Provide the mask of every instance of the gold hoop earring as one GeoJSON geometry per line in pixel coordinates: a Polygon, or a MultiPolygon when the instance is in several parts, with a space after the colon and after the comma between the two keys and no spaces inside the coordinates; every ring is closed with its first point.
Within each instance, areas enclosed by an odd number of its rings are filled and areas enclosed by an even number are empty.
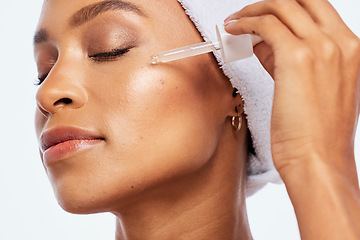
{"type": "Polygon", "coordinates": [[[235,107],[235,111],[237,112],[237,116],[233,116],[232,119],[232,123],[231,123],[234,128],[238,131],[241,129],[242,124],[241,122],[242,118],[239,112],[238,111],[237,107],[235,107]]]}
{"type": "Polygon", "coordinates": [[[241,129],[242,123],[241,124],[242,117],[240,115],[232,117],[232,126],[238,131],[241,129]]]}

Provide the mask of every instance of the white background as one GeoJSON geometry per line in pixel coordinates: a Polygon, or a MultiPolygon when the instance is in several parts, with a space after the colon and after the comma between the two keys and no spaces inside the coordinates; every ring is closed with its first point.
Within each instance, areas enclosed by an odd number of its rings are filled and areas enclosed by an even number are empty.
{"type": "MultiPolygon", "coordinates": [[[[1,108],[0,125],[0,239],[6,240],[19,239],[50,240],[101,239],[114,239],[114,217],[109,214],[101,214],[84,216],[72,215],[63,211],[57,204],[38,156],[37,143],[34,131],[33,115],[35,106],[35,96],[36,88],[33,84],[37,77],[37,73],[32,54],[32,39],[42,4],[42,0],[1,0],[0,15],[0,104],[1,108]]],[[[253,235],[256,240],[269,239],[287,240],[300,239],[299,237],[293,210],[283,186],[270,185],[254,196],[248,199],[248,210],[253,235]]],[[[360,37],[360,0],[331,0],[333,4],[353,31],[360,37]]],[[[360,148],[356,147],[356,154],[358,165],[360,160],[360,148]]],[[[356,146],[360,144],[360,131],[357,133],[356,146]]]]}

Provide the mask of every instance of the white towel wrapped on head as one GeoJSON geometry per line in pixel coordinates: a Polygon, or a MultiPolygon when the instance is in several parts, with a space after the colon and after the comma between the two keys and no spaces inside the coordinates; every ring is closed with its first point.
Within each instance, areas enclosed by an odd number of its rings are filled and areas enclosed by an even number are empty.
{"type": "MultiPolygon", "coordinates": [[[[271,77],[261,65],[255,56],[239,61],[224,64],[220,52],[213,52],[220,65],[224,73],[230,80],[233,86],[238,89],[244,101],[244,111],[247,117],[248,127],[251,134],[255,154],[249,152],[248,161],[249,159],[246,195],[250,196],[269,182],[277,183],[281,182],[278,172],[275,169],[272,160],[270,142],[270,122],[272,105],[274,88],[274,83],[271,77]]],[[[213,0],[209,1],[203,0],[177,0],[181,5],[198,30],[205,41],[217,42],[215,27],[217,23],[222,23],[227,16],[249,4],[256,2],[258,0],[213,0]]]]}

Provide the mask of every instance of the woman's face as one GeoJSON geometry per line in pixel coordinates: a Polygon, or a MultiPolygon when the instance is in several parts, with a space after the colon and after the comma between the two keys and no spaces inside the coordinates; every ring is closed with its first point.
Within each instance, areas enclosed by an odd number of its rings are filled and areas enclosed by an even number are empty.
{"type": "Polygon", "coordinates": [[[209,162],[215,151],[230,111],[233,107],[232,87],[219,69],[211,54],[186,59],[164,64],[151,65],[151,56],[162,51],[200,42],[201,37],[176,0],[131,0],[127,2],[117,1],[81,0],[45,0],[44,6],[35,38],[35,57],[40,78],[44,78],[37,92],[36,130],[40,145],[42,160],[60,204],[67,212],[84,213],[118,210],[125,206],[135,198],[139,198],[156,189],[170,184],[171,180],[179,179],[200,170],[209,162]]]}

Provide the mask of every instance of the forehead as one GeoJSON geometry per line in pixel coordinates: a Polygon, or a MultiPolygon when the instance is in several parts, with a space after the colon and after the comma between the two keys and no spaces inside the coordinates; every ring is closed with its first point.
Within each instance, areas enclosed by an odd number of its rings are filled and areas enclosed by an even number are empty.
{"type": "Polygon", "coordinates": [[[132,21],[144,34],[163,44],[171,42],[184,42],[180,45],[187,45],[196,43],[202,40],[201,36],[177,0],[82,0],[45,0],[42,12],[36,32],[34,40],[35,44],[50,38],[52,42],[57,42],[61,39],[71,36],[78,30],[77,26],[81,27],[85,20],[95,18],[100,21],[97,16],[101,15],[105,12],[112,12],[111,18],[120,21],[132,21]]]}
{"type": "Polygon", "coordinates": [[[53,29],[55,25],[58,30],[66,24],[72,26],[80,25],[105,12],[112,11],[118,11],[121,13],[132,14],[136,14],[143,17],[148,17],[148,20],[156,20],[163,21],[166,17],[166,21],[170,21],[169,24],[171,24],[171,20],[176,19],[178,20],[184,17],[184,11],[180,5],[176,0],[45,0],[43,6],[42,13],[39,22],[38,29],[53,29]]]}
{"type": "MultiPolygon", "coordinates": [[[[94,13],[98,11],[104,11],[107,7],[109,11],[111,8],[115,9],[116,5],[118,9],[131,10],[130,6],[136,6],[129,1],[118,1],[112,0],[108,1],[90,0],[45,0],[43,4],[42,12],[39,21],[39,25],[47,25],[47,23],[51,23],[60,24],[66,21],[69,22],[71,17],[74,17],[74,15],[79,15],[83,10],[84,14],[89,13],[94,13]]],[[[136,9],[136,7],[133,8],[136,9]]]]}
{"type": "Polygon", "coordinates": [[[68,18],[72,15],[82,10],[91,8],[91,11],[95,12],[99,10],[120,10],[137,13],[141,15],[155,15],[164,11],[169,12],[179,11],[179,5],[176,0],[45,0],[43,5],[42,14],[40,21],[46,16],[46,20],[52,16],[59,18],[59,17],[68,18]],[[92,8],[90,7],[95,6],[92,8]]]}

